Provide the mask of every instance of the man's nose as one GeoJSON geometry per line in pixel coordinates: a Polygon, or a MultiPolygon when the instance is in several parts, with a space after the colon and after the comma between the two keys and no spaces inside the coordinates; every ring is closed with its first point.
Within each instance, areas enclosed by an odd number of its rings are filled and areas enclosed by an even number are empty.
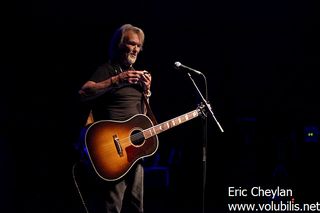
{"type": "Polygon", "coordinates": [[[140,50],[140,46],[138,45],[134,45],[134,50],[139,51],[140,50]]]}

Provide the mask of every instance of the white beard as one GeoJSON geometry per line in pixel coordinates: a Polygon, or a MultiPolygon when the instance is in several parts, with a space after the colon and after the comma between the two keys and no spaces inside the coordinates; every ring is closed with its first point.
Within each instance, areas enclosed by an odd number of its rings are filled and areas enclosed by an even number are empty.
{"type": "Polygon", "coordinates": [[[130,54],[128,54],[127,59],[128,63],[132,65],[133,64],[136,62],[137,57],[130,54]]]}

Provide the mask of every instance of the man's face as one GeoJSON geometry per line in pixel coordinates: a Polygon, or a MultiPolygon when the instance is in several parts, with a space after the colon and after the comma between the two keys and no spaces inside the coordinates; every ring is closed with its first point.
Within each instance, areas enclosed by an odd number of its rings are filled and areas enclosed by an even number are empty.
{"type": "Polygon", "coordinates": [[[126,64],[130,65],[134,64],[141,49],[142,45],[142,44],[138,35],[138,34],[132,31],[127,31],[125,35],[124,44],[123,51],[124,49],[123,55],[123,59],[126,64]]]}

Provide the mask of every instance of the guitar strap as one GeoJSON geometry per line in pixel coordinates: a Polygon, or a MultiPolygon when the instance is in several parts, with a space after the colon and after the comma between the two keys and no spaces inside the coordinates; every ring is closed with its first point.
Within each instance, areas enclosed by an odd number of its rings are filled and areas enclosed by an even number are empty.
{"type": "Polygon", "coordinates": [[[152,121],[153,123],[153,125],[157,125],[158,123],[153,113],[149,104],[148,99],[145,94],[143,96],[144,102],[146,106],[147,109],[146,114],[152,121]]]}

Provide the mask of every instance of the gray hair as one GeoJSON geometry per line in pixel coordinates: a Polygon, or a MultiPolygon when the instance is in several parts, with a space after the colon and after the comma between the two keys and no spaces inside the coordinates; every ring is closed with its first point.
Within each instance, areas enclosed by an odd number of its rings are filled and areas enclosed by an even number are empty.
{"type": "Polygon", "coordinates": [[[123,46],[125,41],[124,42],[125,35],[127,31],[131,31],[135,32],[139,36],[141,43],[141,51],[144,42],[145,36],[143,30],[137,27],[130,24],[125,24],[123,25],[115,31],[111,40],[109,48],[109,57],[110,61],[113,61],[119,59],[121,47],[123,46]]]}

